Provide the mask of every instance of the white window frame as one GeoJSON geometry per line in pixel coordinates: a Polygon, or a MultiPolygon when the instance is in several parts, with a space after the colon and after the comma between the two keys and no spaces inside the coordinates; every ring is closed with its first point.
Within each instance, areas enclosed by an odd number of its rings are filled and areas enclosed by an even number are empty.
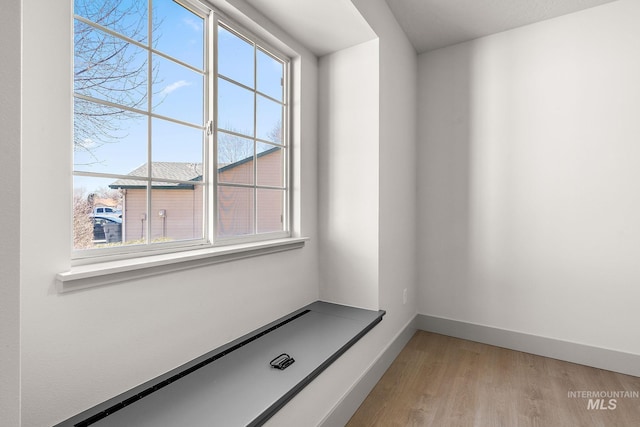
{"type": "MultiPolygon", "coordinates": [[[[292,239],[291,221],[292,203],[292,190],[291,169],[292,153],[290,139],[291,107],[291,80],[290,76],[291,58],[271,46],[266,42],[210,5],[194,0],[177,0],[180,4],[203,18],[206,26],[206,36],[204,45],[205,57],[205,125],[203,129],[207,134],[203,155],[203,190],[204,194],[203,233],[204,238],[184,241],[146,244],[81,250],[73,249],[73,236],[71,236],[72,255],[71,266],[89,266],[93,264],[124,260],[134,260],[141,257],[157,255],[166,260],[173,253],[177,254],[193,251],[213,250],[221,248],[221,253],[228,253],[230,245],[237,245],[241,252],[243,245],[253,252],[263,242],[265,247],[286,247],[286,239],[290,239],[297,248],[303,239],[292,239]],[[283,231],[257,234],[254,223],[254,234],[222,238],[216,238],[218,221],[217,204],[218,179],[217,166],[217,124],[214,119],[217,115],[217,30],[220,23],[235,33],[255,44],[255,49],[260,49],[283,62],[283,100],[284,108],[282,128],[282,146],[285,150],[283,178],[283,231]]],[[[123,39],[122,35],[75,15],[73,19],[78,19],[112,35],[123,39]]],[[[126,40],[147,50],[149,55],[156,53],[166,58],[176,59],[157,51],[131,39],[126,40]]],[[[73,272],[58,274],[58,282],[73,280],[73,272]]],[[[154,113],[133,110],[151,117],[159,117],[175,122],[180,122],[154,113]]],[[[73,176],[105,176],[88,172],[77,172],[73,170],[73,176]]],[[[150,212],[151,194],[148,186],[147,205],[147,212],[150,212]]],[[[257,178],[254,172],[254,190],[267,187],[257,185],[257,178]]],[[[109,177],[130,179],[130,176],[110,174],[109,177]]],[[[257,205],[254,198],[254,220],[257,221],[256,209],[257,205]]],[[[184,254],[176,257],[176,263],[185,258],[184,254]]],[[[150,236],[150,227],[147,220],[147,231],[146,236],[150,236]]],[[[151,33],[151,14],[149,14],[149,33],[151,33]]],[[[149,186],[152,179],[150,170],[148,177],[149,186]]],[[[155,180],[174,182],[171,180],[155,178],[155,180]]],[[[254,104],[254,118],[258,106],[254,104]]],[[[254,156],[256,152],[255,147],[257,136],[254,140],[254,156]]],[[[147,163],[151,165],[150,155],[147,163]]],[[[150,138],[147,144],[153,144],[150,138]]],[[[151,86],[151,78],[147,84],[151,86]]],[[[108,106],[108,102],[100,101],[108,106]]],[[[113,104],[119,108],[124,106],[113,104]]],[[[254,76],[256,65],[254,61],[254,76]]]]}
{"type": "MultiPolygon", "coordinates": [[[[222,184],[218,182],[218,175],[215,169],[211,179],[213,190],[212,198],[217,204],[218,187],[233,187],[252,188],[254,192],[253,206],[254,234],[248,235],[228,237],[217,237],[218,217],[218,209],[214,205],[213,228],[214,232],[210,237],[214,244],[219,246],[238,243],[243,243],[291,237],[291,182],[290,173],[291,169],[290,118],[290,94],[291,90],[290,69],[291,60],[286,56],[232,20],[220,14],[214,14],[214,45],[217,49],[218,26],[222,26],[235,35],[254,45],[254,77],[257,78],[257,51],[261,50],[265,53],[274,57],[283,63],[283,93],[282,144],[277,144],[259,139],[256,134],[257,96],[260,95],[272,100],[277,101],[271,97],[260,92],[257,87],[257,82],[254,82],[255,88],[250,88],[218,74],[218,57],[216,51],[214,65],[214,94],[218,93],[217,83],[219,78],[238,84],[246,89],[252,90],[254,94],[254,138],[239,134],[243,138],[252,139],[254,143],[253,175],[254,179],[253,185],[234,184],[226,183],[222,184]],[[280,189],[284,191],[283,204],[283,231],[256,234],[258,217],[257,189],[267,189],[280,189]],[[257,144],[262,142],[285,149],[283,177],[283,187],[274,187],[257,184],[257,144]]],[[[214,119],[214,130],[215,136],[213,165],[217,165],[217,141],[219,133],[218,124],[214,119]]],[[[214,117],[217,117],[218,108],[217,103],[217,96],[214,96],[214,117]]],[[[227,134],[233,133],[226,130],[227,134]]]]}

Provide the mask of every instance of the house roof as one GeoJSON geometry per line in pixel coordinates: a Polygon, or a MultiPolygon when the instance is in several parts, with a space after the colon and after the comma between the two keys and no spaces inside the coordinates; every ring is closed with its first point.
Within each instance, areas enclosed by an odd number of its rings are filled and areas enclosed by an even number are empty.
{"type": "MultiPolygon", "coordinates": [[[[253,161],[253,156],[250,156],[233,163],[227,164],[223,166],[219,167],[218,171],[219,173],[224,172],[239,166],[246,163],[253,161]]],[[[277,146],[257,154],[257,157],[260,158],[266,155],[279,151],[281,148],[277,146]]]]}
{"type": "MultiPolygon", "coordinates": [[[[162,178],[152,182],[152,187],[158,189],[194,189],[194,185],[183,183],[179,183],[163,182],[162,179],[181,181],[190,181],[195,182],[202,181],[202,163],[174,162],[152,162],[153,177],[162,177],[162,178]]],[[[128,189],[142,189],[147,187],[144,181],[132,179],[119,179],[108,186],[113,189],[119,188],[128,189]]],[[[236,162],[222,166],[217,171],[224,172],[249,162],[253,161],[253,155],[236,162]]],[[[147,162],[128,174],[130,176],[143,178],[147,176],[147,162]]],[[[258,154],[257,158],[279,151],[281,147],[276,146],[258,154]]]]}
{"type": "MultiPolygon", "coordinates": [[[[152,162],[152,168],[154,177],[163,177],[157,181],[152,182],[153,188],[168,189],[193,189],[194,185],[180,183],[162,182],[161,179],[196,182],[202,180],[202,163],[172,162],[152,162]]],[[[146,184],[144,181],[132,179],[119,179],[108,186],[111,188],[146,188],[146,184]]],[[[148,172],[146,163],[127,174],[130,176],[137,177],[146,177],[148,172]]]]}

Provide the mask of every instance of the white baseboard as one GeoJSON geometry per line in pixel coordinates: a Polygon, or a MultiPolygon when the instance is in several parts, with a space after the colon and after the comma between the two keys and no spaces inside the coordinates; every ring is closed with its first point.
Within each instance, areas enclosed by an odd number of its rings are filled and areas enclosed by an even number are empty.
{"type": "Polygon", "coordinates": [[[598,368],[640,377],[640,355],[586,345],[518,332],[433,316],[418,314],[416,318],[416,327],[421,330],[506,348],[598,368]]]}
{"type": "Polygon", "coordinates": [[[391,342],[378,356],[374,361],[349,390],[345,394],[328,415],[320,422],[319,427],[343,427],[347,423],[400,352],[406,345],[417,330],[415,316],[395,337],[391,342]]]}

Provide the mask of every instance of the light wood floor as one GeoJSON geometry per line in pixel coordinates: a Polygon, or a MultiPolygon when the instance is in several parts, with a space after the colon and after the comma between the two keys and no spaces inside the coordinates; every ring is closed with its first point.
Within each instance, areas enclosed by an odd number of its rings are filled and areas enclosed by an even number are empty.
{"type": "MultiPolygon", "coordinates": [[[[569,397],[570,391],[591,391],[595,392],[630,391],[640,393],[640,378],[454,338],[422,331],[418,331],[393,363],[349,422],[347,427],[376,426],[498,427],[534,426],[545,427],[640,427],[640,398],[617,398],[614,409],[588,409],[589,399],[569,397]]],[[[604,407],[609,407],[609,399],[605,397],[604,407]]]]}

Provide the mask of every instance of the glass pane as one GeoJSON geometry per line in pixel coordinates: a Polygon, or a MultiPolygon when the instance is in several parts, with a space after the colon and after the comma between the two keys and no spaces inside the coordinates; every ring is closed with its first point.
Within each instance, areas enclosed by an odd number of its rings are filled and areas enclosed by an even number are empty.
{"type": "Polygon", "coordinates": [[[152,155],[152,176],[156,178],[192,181],[202,181],[203,149],[203,130],[197,129],[160,119],[153,118],[152,123],[153,140],[152,155]]]}
{"type": "Polygon", "coordinates": [[[188,68],[154,54],[153,59],[154,74],[153,89],[153,112],[161,115],[199,125],[203,125],[204,105],[204,79],[201,74],[193,71],[188,68]]]}
{"type": "Polygon", "coordinates": [[[219,182],[248,184],[253,184],[254,169],[253,158],[254,145],[252,140],[225,133],[221,131],[218,134],[218,178],[219,182]]]}
{"type": "MultiPolygon", "coordinates": [[[[203,239],[204,194],[202,185],[179,185],[163,182],[154,182],[152,186],[151,209],[149,220],[151,224],[151,243],[159,243],[171,241],[203,239]]],[[[126,196],[129,197],[129,191],[126,196]]]]}
{"type": "Polygon", "coordinates": [[[218,73],[249,87],[254,88],[254,46],[223,27],[219,25],[218,32],[218,73]]]}
{"type": "Polygon", "coordinates": [[[153,17],[154,21],[153,36],[153,44],[156,49],[188,64],[202,70],[204,65],[204,19],[193,13],[173,0],[153,0],[153,17]]]}
{"type": "MultiPolygon", "coordinates": [[[[89,249],[101,247],[118,246],[123,244],[140,243],[125,234],[124,222],[127,215],[125,208],[124,192],[120,189],[113,185],[115,180],[111,178],[99,178],[74,176],[73,221],[74,249],[89,249]]],[[[144,189],[144,183],[140,183],[144,189]]]]}
{"type": "Polygon", "coordinates": [[[235,84],[219,79],[218,82],[218,128],[234,132],[253,137],[254,135],[254,93],[235,84]]]}
{"type": "MultiPolygon", "coordinates": [[[[148,32],[148,7],[147,0],[105,0],[101,1],[89,0],[74,0],[74,13],[132,39],[146,44],[148,32]]],[[[76,43],[83,42],[82,35],[76,32],[76,43]]]]}
{"type": "Polygon", "coordinates": [[[147,81],[148,71],[146,50],[103,32],[95,29],[81,22],[76,20],[75,25],[74,58],[74,89],[77,93],[118,104],[143,110],[147,110],[147,81]]]}
{"type": "Polygon", "coordinates": [[[284,229],[283,219],[284,194],[284,190],[258,189],[257,192],[257,221],[258,233],[263,233],[281,231],[284,229]]]}
{"type": "Polygon", "coordinates": [[[126,175],[147,162],[147,120],[146,116],[76,98],[74,102],[74,170],[126,175]]]}
{"type": "Polygon", "coordinates": [[[283,106],[262,96],[258,95],[257,98],[257,137],[264,140],[280,143],[283,141],[282,128],[283,106]]]}
{"type": "Polygon", "coordinates": [[[280,101],[283,101],[283,63],[264,52],[258,49],[257,54],[257,90],[267,95],[280,101]]]}
{"type": "Polygon", "coordinates": [[[258,143],[257,148],[257,184],[267,186],[277,186],[282,187],[284,182],[284,157],[285,149],[280,147],[269,144],[262,143],[258,143]]]}
{"type": "Polygon", "coordinates": [[[228,237],[245,235],[254,233],[254,190],[249,188],[218,186],[218,237],[228,237]]]}

